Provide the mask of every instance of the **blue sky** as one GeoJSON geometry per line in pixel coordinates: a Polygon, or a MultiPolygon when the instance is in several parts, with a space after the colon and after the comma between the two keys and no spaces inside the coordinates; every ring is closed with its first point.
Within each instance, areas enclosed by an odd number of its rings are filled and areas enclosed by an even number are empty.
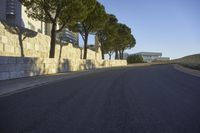
{"type": "MultiPolygon", "coordinates": [[[[137,41],[136,47],[130,50],[127,50],[128,53],[132,53],[145,51],[152,52],[162,52],[163,56],[167,56],[172,58],[176,58],[191,54],[200,53],[200,0],[99,0],[105,7],[107,12],[116,15],[119,21],[119,22],[127,24],[132,30],[132,32],[135,37],[137,41]]],[[[92,43],[93,39],[90,39],[90,43],[92,43]]]]}

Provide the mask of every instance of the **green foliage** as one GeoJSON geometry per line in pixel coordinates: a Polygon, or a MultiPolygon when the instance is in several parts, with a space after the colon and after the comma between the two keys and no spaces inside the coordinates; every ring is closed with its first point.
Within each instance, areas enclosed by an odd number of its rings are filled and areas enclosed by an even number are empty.
{"type": "Polygon", "coordinates": [[[104,6],[95,0],[19,0],[26,8],[26,12],[28,16],[36,20],[37,20],[52,24],[51,36],[50,53],[50,58],[54,58],[55,51],[56,33],[62,31],[63,28],[66,27],[75,32],[79,32],[84,41],[84,60],[87,56],[87,49],[88,37],[90,33],[96,33],[99,39],[100,44],[101,42],[102,58],[103,58],[104,53],[110,54],[114,52],[119,53],[121,59],[123,58],[123,54],[124,50],[134,47],[136,43],[135,37],[131,34],[131,29],[127,26],[125,24],[117,23],[117,19],[114,15],[110,14],[106,14],[104,6]],[[58,30],[57,25],[60,25],[58,30]]]}
{"type": "Polygon", "coordinates": [[[89,13],[94,9],[96,2],[96,0],[19,0],[26,8],[26,12],[28,16],[36,20],[37,20],[49,23],[55,22],[59,22],[59,24],[63,24],[66,23],[70,24],[82,20],[86,18],[88,13],[89,13]]]}
{"type": "Polygon", "coordinates": [[[116,54],[120,53],[119,54],[120,59],[123,59],[123,54],[125,49],[128,49],[134,47],[136,43],[136,41],[134,37],[131,33],[131,29],[127,26],[125,24],[117,23],[117,20],[115,16],[113,15],[108,15],[108,19],[109,18],[103,30],[102,30],[98,32],[97,31],[97,35],[101,44],[102,56],[102,60],[104,57],[103,53],[108,53],[109,55],[114,52],[116,52],[116,54]]]}
{"type": "MultiPolygon", "coordinates": [[[[109,18],[105,26],[101,31],[97,32],[97,35],[99,39],[100,44],[101,42],[102,59],[104,58],[104,53],[108,53],[109,55],[113,53],[114,51],[118,56],[118,52],[119,54],[120,59],[123,59],[123,54],[125,49],[128,49],[134,47],[136,43],[136,41],[134,37],[131,33],[131,29],[127,26],[125,24],[117,23],[117,20],[115,16],[113,15],[108,15],[108,19],[109,18]]],[[[118,57],[117,58],[118,60],[118,57]]]]}
{"type": "Polygon", "coordinates": [[[101,44],[102,59],[104,59],[104,55],[105,53],[112,54],[114,52],[113,41],[114,40],[117,33],[117,21],[118,21],[116,17],[115,16],[111,14],[107,14],[108,19],[107,20],[106,24],[105,24],[104,28],[96,33],[97,36],[99,41],[101,44]]]}
{"type": "Polygon", "coordinates": [[[127,26],[124,24],[119,23],[118,26],[118,35],[115,41],[116,43],[115,42],[116,46],[116,50],[125,50],[125,49],[134,47],[136,43],[136,41],[132,34],[131,33],[131,29],[127,26]]]}
{"type": "Polygon", "coordinates": [[[128,64],[137,63],[144,63],[143,58],[141,55],[131,55],[127,57],[127,60],[128,64]]]}
{"type": "Polygon", "coordinates": [[[88,15],[84,20],[79,22],[74,25],[70,25],[69,29],[75,32],[79,32],[81,35],[84,41],[84,57],[82,58],[86,59],[87,57],[87,46],[89,33],[96,32],[102,29],[102,27],[103,29],[107,20],[107,17],[104,6],[98,2],[97,1],[94,9],[94,10],[88,14],[88,15]]]}
{"type": "Polygon", "coordinates": [[[55,48],[55,40],[56,32],[58,32],[62,30],[65,26],[72,25],[86,18],[89,13],[91,13],[93,10],[96,4],[96,0],[19,0],[26,8],[26,12],[28,16],[36,20],[37,20],[52,24],[51,37],[50,57],[50,58],[54,58],[55,48]],[[56,28],[57,24],[61,25],[60,26],[59,29],[56,28]]]}
{"type": "Polygon", "coordinates": [[[115,34],[115,36],[113,38],[112,45],[109,45],[113,48],[112,49],[114,48],[114,50],[117,56],[116,59],[121,58],[119,59],[123,59],[123,54],[125,50],[125,49],[129,49],[135,46],[136,42],[135,38],[134,37],[131,33],[131,29],[127,26],[124,24],[118,23],[116,28],[117,30],[117,34],[115,34]],[[119,58],[118,56],[119,53],[119,58]]]}

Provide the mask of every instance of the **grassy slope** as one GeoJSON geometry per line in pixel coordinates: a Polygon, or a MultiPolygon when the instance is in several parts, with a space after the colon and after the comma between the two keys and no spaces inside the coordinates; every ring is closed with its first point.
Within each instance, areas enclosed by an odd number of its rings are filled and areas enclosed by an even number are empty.
{"type": "Polygon", "coordinates": [[[181,65],[195,69],[200,70],[200,54],[194,54],[196,55],[185,56],[185,57],[173,60],[175,62],[181,65]]]}

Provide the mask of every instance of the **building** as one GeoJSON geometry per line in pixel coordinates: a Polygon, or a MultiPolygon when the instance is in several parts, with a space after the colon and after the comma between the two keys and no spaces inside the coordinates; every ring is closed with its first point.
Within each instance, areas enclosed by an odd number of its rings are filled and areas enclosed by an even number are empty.
{"type": "Polygon", "coordinates": [[[161,61],[167,61],[171,59],[168,57],[162,57],[162,53],[160,52],[138,52],[140,53],[131,54],[134,55],[141,55],[142,56],[144,61],[146,62],[161,61]]]}
{"type": "Polygon", "coordinates": [[[28,17],[25,12],[25,7],[20,4],[19,0],[1,0],[0,9],[0,20],[5,21],[11,24],[26,28],[27,28],[34,31],[39,32],[43,34],[50,35],[50,25],[40,21],[36,21],[28,17]]]}
{"type": "Polygon", "coordinates": [[[77,40],[79,40],[79,36],[78,33],[75,33],[71,31],[66,28],[65,28],[62,30],[63,31],[57,34],[57,39],[58,39],[63,43],[68,43],[66,42],[71,43],[78,46],[79,45],[79,41],[77,40]]]}
{"type": "MultiPolygon", "coordinates": [[[[27,15],[25,12],[26,8],[18,1],[20,0],[1,0],[0,9],[0,19],[1,21],[5,21],[8,23],[22,27],[38,32],[46,35],[50,36],[51,32],[51,24],[46,23],[39,21],[34,20],[30,18],[29,19],[27,15]]],[[[63,32],[65,32],[66,35],[62,37],[65,41],[75,44],[76,43],[78,43],[78,34],[72,32],[66,29],[64,29],[63,32]]]]}

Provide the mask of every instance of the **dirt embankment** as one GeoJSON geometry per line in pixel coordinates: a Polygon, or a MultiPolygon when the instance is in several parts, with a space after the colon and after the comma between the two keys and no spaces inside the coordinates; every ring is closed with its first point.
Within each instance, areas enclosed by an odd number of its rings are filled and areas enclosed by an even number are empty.
{"type": "Polygon", "coordinates": [[[194,54],[196,55],[185,56],[185,57],[173,60],[171,61],[177,64],[181,64],[180,65],[195,69],[200,70],[200,54],[194,54]]]}

